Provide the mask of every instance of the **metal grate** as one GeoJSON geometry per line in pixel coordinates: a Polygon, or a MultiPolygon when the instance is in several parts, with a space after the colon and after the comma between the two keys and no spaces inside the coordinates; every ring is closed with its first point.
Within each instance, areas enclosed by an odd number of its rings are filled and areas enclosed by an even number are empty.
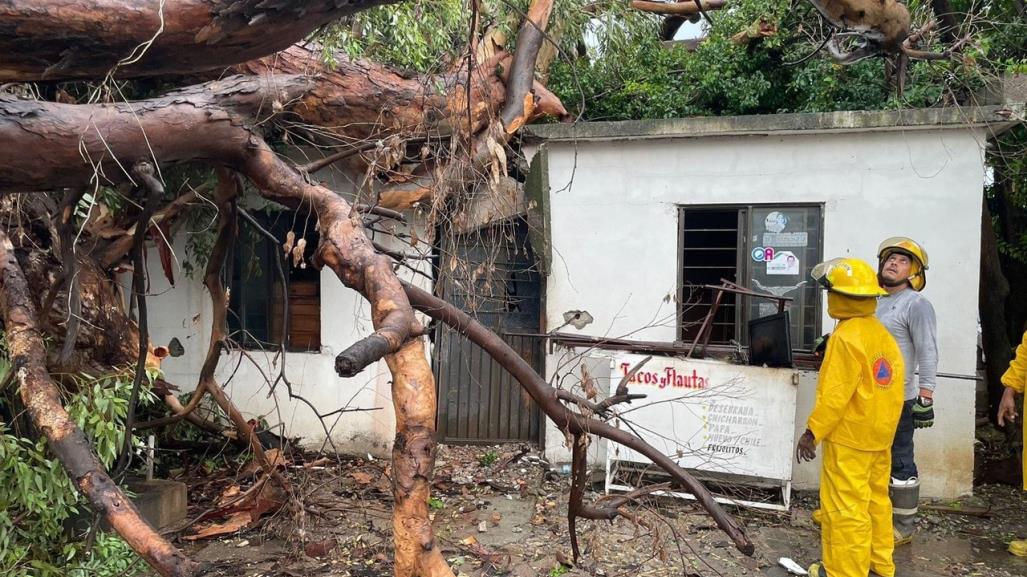
{"type": "MultiPolygon", "coordinates": [[[[539,333],[541,325],[541,279],[527,236],[527,226],[522,219],[514,219],[470,234],[458,236],[445,244],[440,259],[439,292],[448,300],[500,335],[523,358],[537,370],[542,370],[542,341],[536,337],[522,335],[539,333]]],[[[491,443],[515,441],[540,441],[542,423],[538,408],[513,377],[478,346],[447,326],[437,328],[433,361],[438,391],[437,431],[441,440],[451,443],[491,443]]]]}

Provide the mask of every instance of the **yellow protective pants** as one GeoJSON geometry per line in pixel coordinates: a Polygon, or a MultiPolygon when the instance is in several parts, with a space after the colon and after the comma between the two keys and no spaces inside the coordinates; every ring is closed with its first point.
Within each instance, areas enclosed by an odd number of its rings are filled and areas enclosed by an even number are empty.
{"type": "Polygon", "coordinates": [[[890,450],[867,452],[826,441],[822,443],[823,451],[822,472],[820,482],[820,498],[822,513],[822,552],[823,566],[829,577],[866,577],[871,569],[882,577],[895,577],[895,567],[892,556],[894,545],[892,522],[892,507],[888,492],[891,460],[890,450]]]}

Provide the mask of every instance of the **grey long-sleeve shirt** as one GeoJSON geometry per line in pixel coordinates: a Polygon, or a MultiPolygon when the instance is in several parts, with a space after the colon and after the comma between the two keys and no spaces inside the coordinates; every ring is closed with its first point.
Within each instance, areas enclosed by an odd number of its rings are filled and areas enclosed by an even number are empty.
{"type": "Polygon", "coordinates": [[[935,311],[929,301],[917,291],[907,288],[901,292],[879,298],[876,315],[897,342],[903,355],[905,367],[905,399],[910,400],[918,395],[920,387],[931,390],[935,390],[938,358],[936,320],[935,311]],[[919,370],[919,382],[913,375],[919,370]]]}

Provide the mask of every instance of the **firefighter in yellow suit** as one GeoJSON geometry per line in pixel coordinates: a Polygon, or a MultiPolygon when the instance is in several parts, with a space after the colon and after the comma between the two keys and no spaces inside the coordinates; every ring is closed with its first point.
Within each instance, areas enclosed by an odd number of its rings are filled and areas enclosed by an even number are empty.
{"type": "MultiPolygon", "coordinates": [[[[1000,426],[1004,426],[1006,422],[1014,422],[1017,417],[1015,398],[1016,394],[1023,394],[1027,385],[1027,333],[1024,333],[1023,341],[1017,348],[1015,357],[1001,379],[1002,384],[1006,387],[999,407],[997,419],[1000,426]]],[[[1019,556],[1027,556],[1027,540],[1013,540],[1009,546],[1009,552],[1019,556]]],[[[1023,459],[1024,463],[1024,473],[1023,478],[1024,490],[1027,490],[1027,459],[1023,459]]],[[[1024,438],[1027,438],[1027,421],[1025,421],[1024,430],[1024,438]]]]}
{"type": "Polygon", "coordinates": [[[901,351],[892,336],[875,317],[876,298],[885,294],[878,284],[875,270],[861,259],[843,258],[820,263],[811,274],[828,292],[828,314],[839,322],[829,341],[819,375],[815,404],[796,450],[799,462],[815,458],[817,443],[824,447],[820,482],[822,562],[814,563],[808,570],[812,577],[867,577],[871,571],[882,577],[894,577],[892,511],[888,490],[891,464],[891,447],[904,399],[904,369],[901,351]]]}

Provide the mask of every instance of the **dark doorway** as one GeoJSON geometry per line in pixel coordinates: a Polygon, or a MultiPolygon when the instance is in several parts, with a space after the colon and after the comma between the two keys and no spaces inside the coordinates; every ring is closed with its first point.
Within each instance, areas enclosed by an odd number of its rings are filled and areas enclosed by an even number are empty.
{"type": "MultiPolygon", "coordinates": [[[[541,339],[530,335],[539,333],[541,326],[541,278],[527,235],[527,224],[521,219],[512,219],[440,242],[438,292],[441,297],[475,317],[481,323],[496,332],[536,370],[541,371],[543,361],[541,339]]],[[[479,347],[457,332],[444,325],[437,329],[433,358],[438,394],[437,430],[442,441],[452,443],[490,443],[520,441],[538,442],[541,437],[541,422],[539,409],[512,376],[479,347]]]]}

